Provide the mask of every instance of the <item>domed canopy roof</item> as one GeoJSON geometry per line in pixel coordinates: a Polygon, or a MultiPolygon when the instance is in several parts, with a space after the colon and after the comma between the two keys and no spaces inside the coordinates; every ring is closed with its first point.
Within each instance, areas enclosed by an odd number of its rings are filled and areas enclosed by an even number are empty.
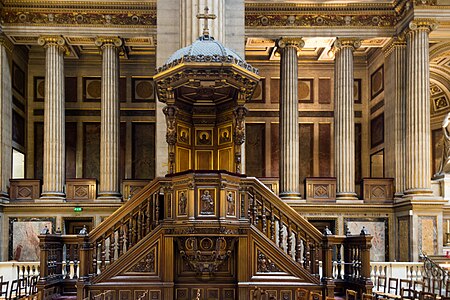
{"type": "Polygon", "coordinates": [[[224,63],[233,63],[258,75],[258,70],[245,62],[235,51],[224,46],[221,42],[217,41],[212,37],[208,35],[201,36],[189,46],[180,49],[170,56],[169,58],[163,66],[157,69],[157,73],[167,70],[183,62],[201,62],[224,63]]]}
{"type": "Polygon", "coordinates": [[[217,56],[222,57],[226,57],[230,56],[240,61],[244,61],[236,52],[226,47],[221,43],[217,41],[212,37],[206,36],[201,36],[189,46],[182,48],[178,50],[173,54],[170,57],[166,62],[166,64],[169,64],[176,60],[183,58],[185,56],[208,56],[212,57],[217,56]]]}

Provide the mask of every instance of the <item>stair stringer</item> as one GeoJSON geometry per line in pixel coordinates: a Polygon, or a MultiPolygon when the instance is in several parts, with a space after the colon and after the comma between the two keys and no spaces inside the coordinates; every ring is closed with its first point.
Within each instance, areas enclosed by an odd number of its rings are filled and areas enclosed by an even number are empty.
{"type": "Polygon", "coordinates": [[[162,280],[161,267],[162,253],[161,249],[164,249],[164,231],[161,226],[147,235],[136,244],[128,251],[122,255],[119,259],[110,265],[99,275],[93,278],[92,283],[93,284],[112,282],[137,282],[141,281],[152,282],[161,282],[162,280]],[[139,265],[148,255],[152,255],[153,252],[153,267],[150,267],[146,270],[141,268],[141,271],[136,271],[135,267],[139,265]]]}
{"type": "Polygon", "coordinates": [[[294,282],[319,286],[321,282],[319,278],[310,273],[291,257],[283,251],[255,227],[251,226],[249,242],[249,255],[252,256],[250,270],[250,281],[260,281],[269,280],[275,282],[294,282]],[[269,266],[265,268],[261,266],[263,264],[262,259],[266,259],[266,265],[269,265],[269,260],[275,265],[275,269],[269,266]],[[258,251],[263,254],[264,254],[265,258],[258,258],[258,251]]]}

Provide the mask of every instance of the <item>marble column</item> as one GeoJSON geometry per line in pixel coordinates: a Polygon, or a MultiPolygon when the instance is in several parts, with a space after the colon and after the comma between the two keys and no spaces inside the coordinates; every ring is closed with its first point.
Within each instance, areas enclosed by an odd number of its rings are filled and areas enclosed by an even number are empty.
{"type": "Polygon", "coordinates": [[[286,39],[282,38],[277,41],[277,45],[281,54],[280,77],[280,173],[280,197],[284,200],[297,200],[301,199],[300,188],[299,157],[299,132],[298,109],[298,60],[297,53],[304,45],[304,41],[300,38],[292,38],[286,39]]]}
{"type": "Polygon", "coordinates": [[[64,68],[64,55],[67,50],[64,39],[59,36],[41,36],[38,40],[39,45],[44,46],[46,54],[45,87],[44,124],[44,143],[43,166],[43,183],[41,200],[63,200],[65,197],[64,189],[65,181],[65,111],[64,68]]]}
{"type": "Polygon", "coordinates": [[[429,68],[429,33],[435,26],[434,20],[426,19],[413,20],[409,24],[409,29],[406,35],[406,77],[406,145],[405,149],[406,153],[406,174],[405,197],[412,198],[420,198],[432,195],[431,184],[430,129],[430,102],[429,85],[430,81],[429,68]]]}
{"type": "Polygon", "coordinates": [[[98,37],[94,43],[102,50],[102,77],[101,100],[101,130],[100,153],[100,181],[98,199],[103,200],[121,200],[119,177],[119,160],[120,138],[120,110],[119,87],[119,54],[122,44],[122,40],[117,37],[98,37]]]}
{"type": "Polygon", "coordinates": [[[406,131],[405,125],[406,119],[405,115],[406,105],[406,41],[404,35],[393,37],[391,42],[384,48],[385,60],[385,111],[386,129],[385,133],[386,137],[385,149],[386,153],[386,177],[394,178],[395,193],[395,197],[399,198],[403,196],[405,188],[405,153],[406,131]]]}
{"type": "Polygon", "coordinates": [[[335,174],[337,182],[336,191],[336,200],[356,200],[355,185],[355,136],[354,129],[355,125],[354,120],[354,86],[353,53],[360,45],[360,40],[351,38],[336,39],[334,44],[335,60],[334,85],[335,121],[335,174]]]}
{"type": "Polygon", "coordinates": [[[11,64],[10,55],[13,50],[13,45],[6,36],[2,35],[0,37],[0,114],[1,118],[0,123],[0,202],[9,200],[8,192],[9,182],[11,177],[12,159],[12,101],[11,78],[11,64]]]}

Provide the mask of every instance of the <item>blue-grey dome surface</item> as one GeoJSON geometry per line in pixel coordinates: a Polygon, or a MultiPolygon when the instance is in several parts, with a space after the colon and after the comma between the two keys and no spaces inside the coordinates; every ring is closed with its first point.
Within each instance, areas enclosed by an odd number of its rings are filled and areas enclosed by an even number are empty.
{"type": "Polygon", "coordinates": [[[186,56],[211,56],[211,57],[215,56],[226,57],[231,56],[236,59],[240,61],[244,61],[236,52],[230,49],[225,47],[223,44],[211,37],[202,36],[188,46],[178,50],[173,54],[168,59],[165,64],[169,64],[173,62],[186,56]]]}

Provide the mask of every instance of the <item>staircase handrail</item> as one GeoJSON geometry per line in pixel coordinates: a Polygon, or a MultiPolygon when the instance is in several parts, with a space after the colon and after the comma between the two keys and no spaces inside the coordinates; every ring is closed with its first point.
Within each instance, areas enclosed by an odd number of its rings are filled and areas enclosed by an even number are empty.
{"type": "Polygon", "coordinates": [[[427,254],[422,252],[419,257],[423,260],[424,264],[424,273],[428,276],[426,277],[432,278],[436,280],[441,280],[444,285],[449,277],[449,272],[443,268],[437,263],[426,255],[427,254]],[[440,276],[435,276],[438,275],[440,276]],[[437,277],[439,278],[434,278],[437,277]]]}
{"type": "MultiPolygon", "coordinates": [[[[283,215],[294,223],[301,226],[304,231],[309,235],[317,242],[321,242],[323,238],[323,234],[315,227],[289,205],[284,202],[265,185],[258,179],[254,177],[248,177],[243,180],[249,183],[253,183],[252,188],[267,199],[273,205],[278,209],[282,209],[283,215]]],[[[250,186],[249,184],[246,185],[250,186]]]]}
{"type": "Polygon", "coordinates": [[[135,194],[130,200],[125,203],[109,216],[89,233],[89,240],[94,241],[99,238],[108,230],[113,226],[116,225],[134,209],[141,204],[143,199],[147,197],[161,188],[162,183],[171,181],[161,177],[157,177],[135,194]]]}

